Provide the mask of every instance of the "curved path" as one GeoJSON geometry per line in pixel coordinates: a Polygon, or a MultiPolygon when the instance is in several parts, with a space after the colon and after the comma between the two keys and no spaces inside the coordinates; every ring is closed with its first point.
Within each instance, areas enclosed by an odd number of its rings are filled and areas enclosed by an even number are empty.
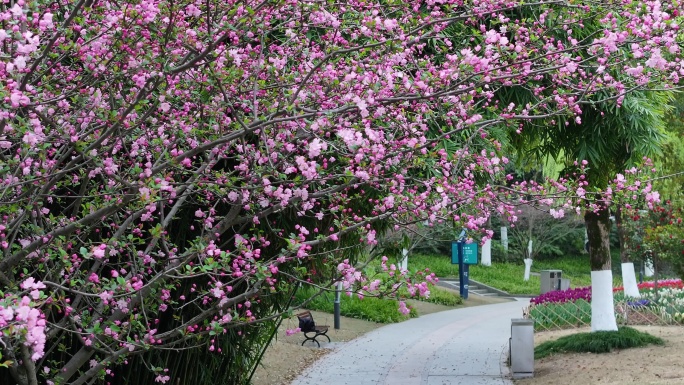
{"type": "Polygon", "coordinates": [[[291,385],[445,385],[460,384],[507,385],[512,384],[506,362],[512,318],[522,318],[522,308],[528,305],[528,299],[519,299],[515,301],[453,310],[430,314],[403,322],[382,327],[337,348],[318,361],[297,378],[291,385]]]}

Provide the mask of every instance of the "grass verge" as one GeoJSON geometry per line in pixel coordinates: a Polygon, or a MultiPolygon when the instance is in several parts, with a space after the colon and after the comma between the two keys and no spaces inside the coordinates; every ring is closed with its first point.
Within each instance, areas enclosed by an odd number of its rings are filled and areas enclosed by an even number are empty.
{"type": "MultiPolygon", "coordinates": [[[[540,276],[532,275],[528,281],[523,281],[524,271],[524,265],[520,263],[514,263],[494,262],[491,266],[475,265],[470,265],[470,277],[474,280],[507,292],[513,294],[538,295],[540,291],[540,276]]],[[[534,260],[531,271],[537,273],[543,270],[561,270],[563,278],[570,279],[572,288],[591,286],[591,270],[588,256],[569,256],[550,260],[534,260]]],[[[439,277],[446,278],[458,278],[458,265],[451,264],[451,260],[448,256],[440,255],[418,255],[409,256],[409,269],[413,271],[420,270],[427,268],[439,277]]],[[[620,274],[614,274],[614,285],[619,287],[622,283],[620,274]]]]}
{"type": "MultiPolygon", "coordinates": [[[[413,308],[407,317],[398,311],[399,305],[397,300],[389,298],[366,297],[360,300],[357,296],[348,296],[342,293],[340,304],[340,313],[343,316],[381,323],[392,323],[404,321],[409,318],[413,318],[418,316],[417,311],[413,308]]],[[[334,313],[334,293],[328,292],[320,295],[315,298],[305,306],[307,309],[321,311],[329,313],[334,313]]],[[[294,302],[295,305],[299,305],[313,296],[316,292],[313,289],[305,288],[297,291],[294,302]]]]}
{"type": "Polygon", "coordinates": [[[458,277],[458,265],[451,264],[451,260],[448,256],[415,254],[417,255],[410,255],[408,259],[408,270],[413,271],[423,270],[426,268],[439,277],[445,278],[449,277],[451,278],[458,277]]]}
{"type": "Polygon", "coordinates": [[[425,302],[448,306],[457,306],[463,304],[463,298],[459,295],[447,290],[440,288],[437,286],[430,284],[429,287],[430,294],[428,298],[420,297],[419,296],[411,297],[407,290],[403,287],[399,292],[399,296],[403,298],[408,298],[425,302]]]}
{"type": "MultiPolygon", "coordinates": [[[[494,263],[490,266],[474,265],[470,265],[470,278],[477,281],[512,294],[539,294],[540,290],[540,281],[538,276],[531,276],[529,281],[523,281],[524,271],[524,266],[512,263],[494,263]]],[[[450,259],[445,256],[431,255],[413,255],[409,257],[409,269],[413,271],[427,268],[439,277],[446,278],[458,278],[458,265],[452,265],[450,259]]]]}
{"type": "Polygon", "coordinates": [[[606,331],[572,334],[553,341],[548,341],[539,345],[535,349],[535,359],[543,358],[556,353],[583,353],[587,352],[594,353],[606,353],[616,349],[625,349],[645,346],[649,344],[663,345],[665,341],[660,338],[638,330],[628,327],[622,327],[615,331],[606,331]]]}
{"type": "Polygon", "coordinates": [[[490,266],[476,265],[470,265],[470,277],[477,281],[512,294],[539,294],[541,286],[540,277],[535,275],[531,275],[528,281],[523,281],[525,266],[511,263],[494,263],[490,266]]]}

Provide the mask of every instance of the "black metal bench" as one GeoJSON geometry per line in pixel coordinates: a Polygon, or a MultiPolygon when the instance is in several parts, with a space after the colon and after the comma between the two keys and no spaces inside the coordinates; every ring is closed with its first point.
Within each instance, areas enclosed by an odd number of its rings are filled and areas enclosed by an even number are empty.
{"type": "Polygon", "coordinates": [[[299,326],[300,330],[304,333],[305,339],[302,343],[302,347],[308,341],[314,341],[320,348],[320,343],[316,340],[320,336],[324,336],[330,343],[331,341],[327,333],[329,326],[323,325],[316,325],[314,321],[313,316],[309,311],[305,311],[296,315],[299,320],[299,326]]]}

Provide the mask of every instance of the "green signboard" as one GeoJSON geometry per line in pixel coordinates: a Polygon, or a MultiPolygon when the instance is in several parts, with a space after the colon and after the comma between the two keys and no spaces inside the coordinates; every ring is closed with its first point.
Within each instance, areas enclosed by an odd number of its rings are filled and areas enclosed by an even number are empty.
{"type": "MultiPolygon", "coordinates": [[[[463,243],[463,264],[477,264],[478,248],[477,243],[463,243]]],[[[453,241],[452,244],[452,264],[458,264],[458,242],[453,241]]]]}
{"type": "Polygon", "coordinates": [[[463,263],[466,264],[477,264],[478,256],[478,244],[476,243],[471,243],[467,244],[464,244],[463,247],[464,260],[463,263]]]}

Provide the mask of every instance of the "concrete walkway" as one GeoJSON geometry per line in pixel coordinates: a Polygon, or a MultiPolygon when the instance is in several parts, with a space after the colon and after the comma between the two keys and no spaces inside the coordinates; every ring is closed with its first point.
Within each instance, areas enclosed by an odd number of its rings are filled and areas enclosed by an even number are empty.
{"type": "Polygon", "coordinates": [[[459,309],[430,314],[403,322],[382,327],[336,348],[295,379],[293,385],[469,385],[512,385],[508,368],[505,363],[508,353],[511,318],[522,318],[522,308],[528,305],[529,299],[519,299],[511,302],[459,309]]]}

